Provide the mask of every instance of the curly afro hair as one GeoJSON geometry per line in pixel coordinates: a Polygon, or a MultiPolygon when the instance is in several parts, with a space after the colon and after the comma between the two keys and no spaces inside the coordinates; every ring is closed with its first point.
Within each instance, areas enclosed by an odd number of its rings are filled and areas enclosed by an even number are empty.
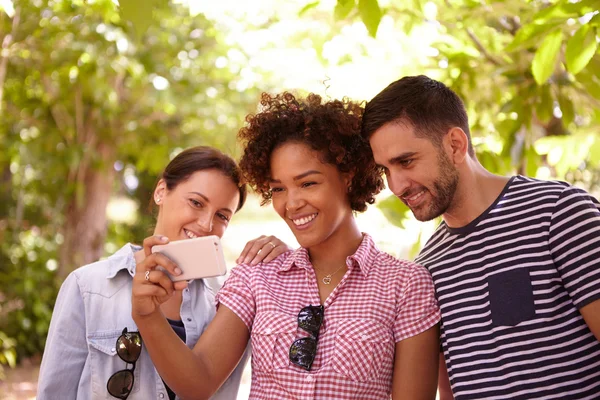
{"type": "Polygon", "coordinates": [[[288,92],[276,95],[262,94],[260,103],[263,111],[246,117],[246,126],[239,131],[238,138],[242,143],[244,150],[240,163],[243,179],[263,197],[262,205],[266,204],[271,200],[270,181],[270,160],[272,152],[282,144],[290,141],[304,143],[322,155],[322,162],[335,165],[341,173],[354,173],[349,193],[349,201],[353,211],[365,211],[368,204],[374,204],[374,197],[384,186],[380,170],[376,165],[368,142],[360,135],[363,107],[359,104],[345,99],[324,102],[319,95],[311,94],[304,99],[299,99],[288,92]]]}

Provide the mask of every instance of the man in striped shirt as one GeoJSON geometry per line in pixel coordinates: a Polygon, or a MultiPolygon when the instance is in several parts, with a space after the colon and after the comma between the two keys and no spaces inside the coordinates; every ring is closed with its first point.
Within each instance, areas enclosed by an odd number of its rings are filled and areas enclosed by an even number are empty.
{"type": "Polygon", "coordinates": [[[415,260],[426,267],[432,275],[442,315],[441,337],[443,356],[440,363],[440,393],[443,398],[470,399],[600,399],[600,203],[588,193],[566,183],[539,180],[518,176],[509,178],[493,175],[478,162],[471,142],[466,111],[460,98],[443,84],[423,76],[413,76],[394,82],[367,104],[363,121],[363,134],[370,142],[376,161],[385,172],[390,189],[410,208],[417,219],[424,221],[442,216],[443,221],[415,260]]]}

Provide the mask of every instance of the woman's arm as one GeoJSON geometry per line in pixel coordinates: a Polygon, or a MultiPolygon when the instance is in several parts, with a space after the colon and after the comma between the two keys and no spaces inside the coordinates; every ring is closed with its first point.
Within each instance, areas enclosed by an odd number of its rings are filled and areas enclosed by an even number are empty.
{"type": "Polygon", "coordinates": [[[447,369],[445,361],[444,354],[440,351],[439,360],[438,387],[439,400],[452,400],[454,399],[451,387],[447,369]]]}
{"type": "Polygon", "coordinates": [[[207,399],[219,388],[235,368],[243,354],[249,339],[248,329],[239,317],[225,306],[220,306],[215,317],[192,351],[176,335],[162,314],[156,313],[140,318],[134,317],[144,343],[159,374],[174,392],[182,399],[207,399]]]}
{"type": "Polygon", "coordinates": [[[436,325],[421,333],[396,343],[393,378],[392,399],[397,400],[432,400],[436,398],[437,381],[438,377],[439,349],[439,324],[436,325]]]}
{"type": "Polygon", "coordinates": [[[38,382],[38,389],[37,398],[41,400],[64,399],[77,399],[78,388],[88,353],[85,331],[85,314],[83,301],[75,273],[71,273],[62,285],[55,304],[42,360],[38,382]]]}
{"type": "Polygon", "coordinates": [[[182,290],[186,285],[185,281],[173,283],[164,272],[154,269],[159,265],[167,269],[171,274],[176,275],[180,272],[173,262],[160,253],[151,253],[152,246],[168,242],[163,237],[155,236],[144,240],[145,259],[137,265],[132,287],[132,316],[141,334],[144,343],[158,372],[173,391],[183,399],[205,399],[212,395],[232,372],[242,356],[249,339],[249,329],[236,314],[225,306],[220,306],[215,317],[194,348],[190,350],[177,336],[160,311],[160,305],[170,297],[174,290],[182,290]]]}

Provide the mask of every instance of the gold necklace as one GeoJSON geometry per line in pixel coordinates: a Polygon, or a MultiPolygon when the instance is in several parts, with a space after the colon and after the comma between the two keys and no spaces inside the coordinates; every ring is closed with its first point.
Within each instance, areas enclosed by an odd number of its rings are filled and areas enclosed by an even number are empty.
{"type": "MultiPolygon", "coordinates": [[[[341,270],[345,265],[342,265],[342,266],[332,273],[329,274],[322,278],[322,280],[323,284],[328,285],[330,285],[332,280],[332,276],[341,270]]],[[[321,272],[321,271],[315,268],[317,271],[321,272]]]]}

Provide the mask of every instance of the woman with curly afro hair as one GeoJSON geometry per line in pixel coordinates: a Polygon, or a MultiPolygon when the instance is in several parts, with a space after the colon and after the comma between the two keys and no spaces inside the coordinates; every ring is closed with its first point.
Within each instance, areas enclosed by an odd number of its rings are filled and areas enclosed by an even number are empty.
{"type": "Polygon", "coordinates": [[[238,135],[245,149],[240,163],[243,179],[263,197],[263,204],[272,202],[275,210],[291,229],[301,247],[259,265],[241,264],[234,268],[217,297],[218,313],[192,351],[165,339],[165,335],[153,332],[150,344],[144,335],[145,343],[162,378],[182,398],[208,398],[236,367],[250,339],[252,344],[252,381],[250,399],[390,399],[435,399],[438,362],[439,312],[430,275],[423,267],[397,259],[377,249],[372,238],[358,229],[353,213],[364,211],[383,187],[380,171],[375,163],[368,143],[359,135],[363,108],[350,100],[323,101],[320,96],[312,94],[302,100],[287,92],[274,96],[263,93],[260,113],[246,117],[246,125],[238,135]]]}

